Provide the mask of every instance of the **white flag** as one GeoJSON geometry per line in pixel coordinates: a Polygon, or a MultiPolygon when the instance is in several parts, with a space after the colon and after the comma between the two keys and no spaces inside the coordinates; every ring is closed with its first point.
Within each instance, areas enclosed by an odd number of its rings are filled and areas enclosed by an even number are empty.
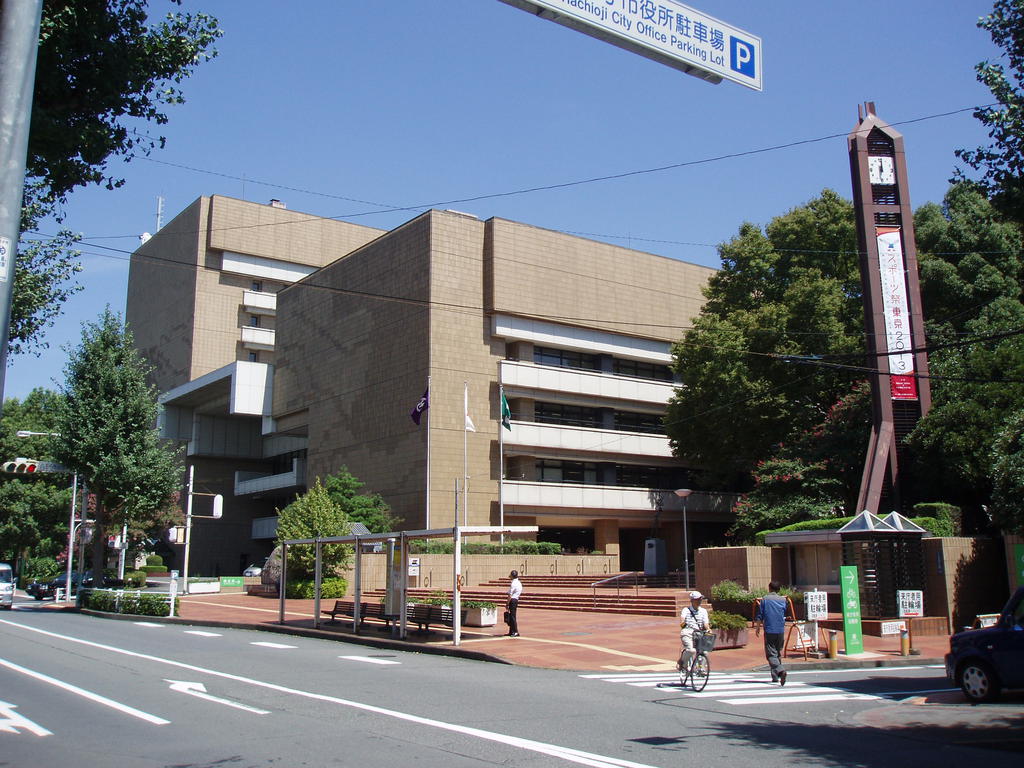
{"type": "Polygon", "coordinates": [[[469,414],[468,405],[468,382],[465,387],[464,394],[465,429],[468,431],[476,432],[475,426],[469,414]]]}

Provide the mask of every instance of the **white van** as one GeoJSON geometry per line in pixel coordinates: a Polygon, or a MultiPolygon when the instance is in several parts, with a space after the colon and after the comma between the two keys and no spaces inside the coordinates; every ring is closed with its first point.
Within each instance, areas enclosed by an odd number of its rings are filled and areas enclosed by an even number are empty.
{"type": "Polygon", "coordinates": [[[8,564],[4,563],[0,563],[0,608],[12,609],[14,593],[13,572],[12,567],[8,564]]]}

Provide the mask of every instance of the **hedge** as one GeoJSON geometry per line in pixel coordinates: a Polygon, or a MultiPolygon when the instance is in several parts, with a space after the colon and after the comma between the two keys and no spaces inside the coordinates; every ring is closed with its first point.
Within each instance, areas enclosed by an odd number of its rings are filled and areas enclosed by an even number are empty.
{"type": "MultiPolygon", "coordinates": [[[[288,580],[286,584],[285,592],[288,599],[313,599],[315,595],[314,590],[315,581],[311,580],[288,580]]],[[[343,598],[347,591],[347,579],[334,577],[322,579],[320,599],[336,599],[343,598]]]]}
{"type": "MultiPolygon", "coordinates": [[[[145,616],[167,616],[169,612],[169,603],[163,593],[146,593],[134,591],[106,590],[81,590],[81,605],[86,608],[104,612],[145,616]]],[[[177,613],[180,601],[175,598],[175,613],[177,613]]]]}

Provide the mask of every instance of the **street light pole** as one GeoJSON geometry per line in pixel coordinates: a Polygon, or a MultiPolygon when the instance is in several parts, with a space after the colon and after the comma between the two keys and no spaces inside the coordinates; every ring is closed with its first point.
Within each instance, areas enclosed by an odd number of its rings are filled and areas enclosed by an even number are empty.
{"type": "Polygon", "coordinates": [[[692,489],[677,489],[674,493],[683,500],[683,522],[684,556],[684,563],[686,582],[686,587],[690,588],[690,571],[689,558],[688,535],[688,527],[686,509],[687,497],[691,495],[692,489]]]}

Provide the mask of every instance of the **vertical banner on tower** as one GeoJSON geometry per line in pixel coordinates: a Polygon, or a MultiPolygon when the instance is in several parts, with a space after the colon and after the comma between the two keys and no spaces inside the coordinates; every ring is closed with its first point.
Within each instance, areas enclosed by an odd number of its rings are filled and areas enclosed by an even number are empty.
{"type": "Polygon", "coordinates": [[[858,570],[856,566],[840,566],[840,573],[845,652],[849,655],[863,653],[863,643],[861,619],[861,609],[859,597],[859,589],[858,570]]]}
{"type": "Polygon", "coordinates": [[[891,397],[895,400],[917,400],[918,395],[912,350],[908,295],[905,273],[906,269],[900,229],[877,227],[876,233],[882,301],[890,375],[891,397]]]}

